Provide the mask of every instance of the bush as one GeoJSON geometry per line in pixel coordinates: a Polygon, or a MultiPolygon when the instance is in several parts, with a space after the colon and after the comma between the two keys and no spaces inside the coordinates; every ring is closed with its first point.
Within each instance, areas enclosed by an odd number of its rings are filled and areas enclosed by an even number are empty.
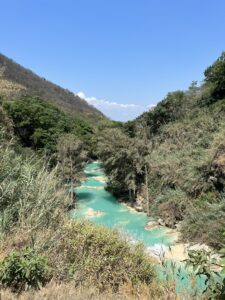
{"type": "Polygon", "coordinates": [[[157,197],[156,198],[154,204],[152,208],[155,214],[161,217],[164,221],[166,226],[174,228],[176,223],[182,220],[185,213],[185,210],[187,203],[188,200],[186,195],[182,190],[178,189],[167,189],[162,192],[162,194],[157,197]]]}
{"type": "Polygon", "coordinates": [[[208,202],[206,198],[212,198],[211,194],[210,197],[205,196],[205,201],[201,198],[195,200],[189,208],[186,215],[181,228],[182,235],[185,240],[190,241],[206,243],[211,246],[216,248],[220,248],[224,245],[225,241],[225,237],[223,234],[225,226],[225,200],[223,196],[221,199],[214,199],[213,203],[208,202]]]}
{"type": "Polygon", "coordinates": [[[224,299],[225,293],[225,278],[220,274],[212,269],[219,266],[218,265],[216,261],[213,257],[213,253],[208,252],[205,250],[191,250],[189,251],[188,252],[188,258],[186,261],[186,266],[188,267],[192,265],[195,276],[201,276],[203,277],[201,278],[205,280],[205,284],[206,286],[204,292],[203,290],[203,295],[208,299],[224,299]]]}
{"type": "MultiPolygon", "coordinates": [[[[140,282],[150,284],[155,277],[154,272],[153,265],[148,256],[144,254],[144,249],[142,245],[132,246],[120,237],[118,233],[102,226],[98,226],[88,222],[80,221],[74,221],[57,230],[54,235],[54,245],[51,246],[49,242],[45,242],[44,245],[49,245],[42,247],[45,255],[49,257],[49,262],[55,279],[66,280],[74,280],[75,284],[93,285],[101,290],[111,288],[115,291],[123,284],[130,281],[135,284],[140,282]]],[[[52,240],[52,233],[50,233],[49,240],[52,240]]]]}
{"type": "Polygon", "coordinates": [[[0,281],[4,287],[10,287],[14,291],[19,291],[31,289],[31,288],[38,289],[40,288],[49,281],[48,270],[48,265],[46,257],[36,255],[34,251],[30,248],[26,248],[21,252],[13,252],[6,257],[0,264],[0,281]]]}

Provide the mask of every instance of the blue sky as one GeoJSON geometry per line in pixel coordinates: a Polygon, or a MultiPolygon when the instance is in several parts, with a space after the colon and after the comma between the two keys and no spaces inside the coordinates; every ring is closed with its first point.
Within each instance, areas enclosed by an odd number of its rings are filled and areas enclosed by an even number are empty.
{"type": "Polygon", "coordinates": [[[113,119],[120,120],[132,119],[152,105],[163,99],[168,92],[179,89],[187,89],[193,79],[202,82],[204,69],[214,61],[225,48],[225,0],[82,0],[32,0],[0,0],[0,52],[11,58],[42,76],[80,95],[113,119]]]}

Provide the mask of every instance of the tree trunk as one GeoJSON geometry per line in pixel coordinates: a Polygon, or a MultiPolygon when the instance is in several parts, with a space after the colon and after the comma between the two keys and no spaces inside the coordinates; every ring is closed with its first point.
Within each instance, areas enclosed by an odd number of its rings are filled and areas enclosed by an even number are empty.
{"type": "Polygon", "coordinates": [[[136,200],[136,186],[134,185],[133,195],[132,200],[132,207],[134,207],[134,204],[136,200]]]}
{"type": "Polygon", "coordinates": [[[129,187],[129,200],[131,204],[132,207],[132,198],[131,189],[129,187]]]}
{"type": "Polygon", "coordinates": [[[73,203],[74,201],[74,192],[73,177],[73,167],[72,156],[70,156],[70,173],[71,187],[71,205],[75,204],[73,203]]]}
{"type": "Polygon", "coordinates": [[[146,193],[147,210],[147,214],[149,217],[150,213],[150,205],[149,200],[148,185],[148,172],[146,164],[145,166],[145,179],[146,193]]]}

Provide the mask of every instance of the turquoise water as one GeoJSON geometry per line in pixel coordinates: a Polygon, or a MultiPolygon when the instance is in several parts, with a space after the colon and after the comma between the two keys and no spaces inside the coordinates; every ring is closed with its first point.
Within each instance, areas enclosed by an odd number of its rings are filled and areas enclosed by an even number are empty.
{"type": "Polygon", "coordinates": [[[118,202],[116,198],[109,192],[105,190],[106,184],[105,182],[106,178],[104,172],[101,168],[100,162],[88,163],[83,171],[86,173],[86,180],[75,190],[78,198],[78,208],[72,212],[72,216],[76,218],[83,218],[88,219],[95,223],[104,225],[110,228],[116,228],[130,238],[130,239],[143,242],[145,246],[149,246],[164,245],[168,246],[173,244],[173,235],[166,235],[164,227],[150,231],[145,230],[145,225],[151,218],[147,217],[146,214],[137,212],[123,204],[118,202]],[[96,213],[100,214],[97,217],[92,215],[96,213]]]}
{"type": "MultiPolygon", "coordinates": [[[[150,231],[145,230],[146,223],[152,219],[145,214],[137,212],[134,210],[121,203],[109,192],[105,190],[107,179],[99,162],[94,162],[86,165],[84,171],[86,175],[86,179],[80,186],[76,188],[76,192],[78,200],[77,208],[71,212],[71,217],[76,218],[87,219],[97,224],[101,224],[110,228],[116,228],[118,230],[132,241],[138,241],[143,242],[147,249],[154,250],[158,253],[165,247],[174,244],[174,237],[172,234],[168,236],[166,233],[166,228],[161,228],[150,231]]],[[[169,261],[164,267],[158,266],[157,269],[158,278],[163,281],[175,281],[177,293],[181,296],[181,299],[188,299],[189,295],[194,295],[195,299],[199,299],[200,296],[205,288],[204,280],[198,276],[195,279],[195,283],[193,283],[193,276],[178,262],[171,268],[172,261],[169,261]]]]}

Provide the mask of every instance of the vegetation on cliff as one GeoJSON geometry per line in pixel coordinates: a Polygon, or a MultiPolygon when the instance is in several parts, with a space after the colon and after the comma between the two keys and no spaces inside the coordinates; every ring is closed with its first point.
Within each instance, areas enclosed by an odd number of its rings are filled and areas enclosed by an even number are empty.
{"type": "Polygon", "coordinates": [[[202,85],[198,86],[194,81],[187,91],[177,91],[170,93],[153,109],[133,121],[127,122],[124,126],[104,131],[98,143],[98,155],[102,160],[109,178],[111,190],[117,194],[130,199],[134,204],[134,199],[141,198],[143,209],[163,219],[166,225],[174,228],[180,220],[183,240],[199,242],[203,242],[220,249],[224,243],[225,217],[224,195],[225,181],[225,144],[224,140],[225,130],[225,53],[220,56],[205,72],[205,79],[202,85]]]}

